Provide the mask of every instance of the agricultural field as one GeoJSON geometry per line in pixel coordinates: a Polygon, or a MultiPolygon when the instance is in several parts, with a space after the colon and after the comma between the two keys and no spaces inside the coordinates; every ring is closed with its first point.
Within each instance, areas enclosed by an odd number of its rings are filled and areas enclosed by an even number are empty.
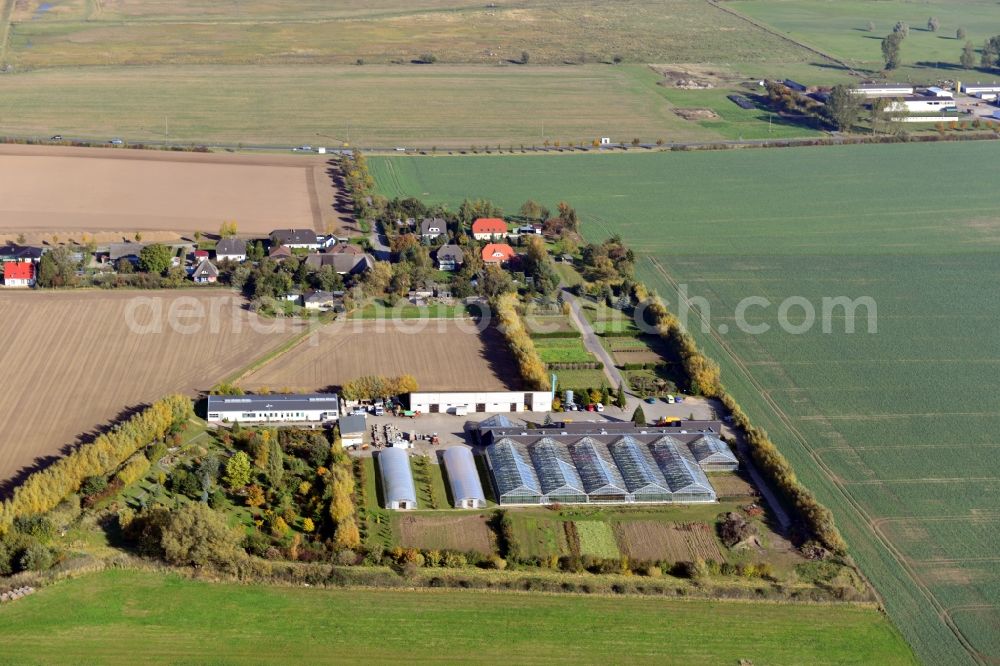
{"type": "Polygon", "coordinates": [[[617,558],[621,556],[613,531],[608,523],[601,521],[574,521],[573,530],[577,536],[580,555],[606,558],[617,558]]]}
{"type": "Polygon", "coordinates": [[[474,0],[434,0],[331,3],[313,0],[291,4],[262,0],[230,4],[191,0],[163,0],[156,2],[91,3],[84,0],[18,0],[13,3],[9,36],[1,59],[19,69],[61,66],[153,65],[160,64],[354,64],[360,59],[369,64],[411,63],[431,53],[437,62],[512,65],[527,49],[531,63],[556,64],[623,60],[627,62],[735,62],[758,61],[795,62],[808,53],[773,34],[698,0],[674,0],[667,6],[653,0],[629,0],[612,6],[595,0],[528,0],[511,5],[485,5],[474,0]]]}
{"type": "Polygon", "coordinates": [[[882,69],[881,41],[899,20],[910,25],[910,32],[902,47],[903,69],[892,75],[895,80],[934,81],[940,78],[979,79],[985,75],[975,70],[966,72],[959,67],[959,56],[966,40],[971,40],[978,50],[985,39],[1000,34],[1000,15],[993,0],[928,0],[917,3],[904,0],[838,0],[834,2],[817,2],[810,0],[737,0],[729,4],[733,9],[764,22],[790,37],[846,61],[856,67],[874,72],[882,69]],[[937,33],[928,29],[928,19],[934,16],[941,22],[937,33]],[[968,32],[965,40],[959,40],[955,34],[959,27],[968,32]],[[874,23],[875,31],[868,31],[868,22],[874,23]]]}
{"type": "Polygon", "coordinates": [[[333,209],[334,189],[324,159],[222,155],[7,145],[0,147],[0,227],[3,237],[13,240],[18,234],[43,239],[81,240],[84,235],[120,241],[138,232],[155,233],[216,232],[224,221],[236,221],[240,232],[265,235],[273,229],[294,226],[324,230],[337,214],[333,209]]]}
{"type": "Polygon", "coordinates": [[[724,559],[718,542],[711,526],[703,523],[672,524],[655,521],[640,521],[619,522],[614,525],[614,533],[623,555],[635,560],[664,559],[670,561],[692,561],[696,558],[719,561],[724,559]]]}
{"type": "Polygon", "coordinates": [[[485,514],[441,514],[429,515],[397,513],[393,515],[396,530],[399,535],[398,542],[400,546],[435,550],[474,551],[488,555],[496,551],[495,535],[487,523],[489,516],[485,514]]]}
{"type": "Polygon", "coordinates": [[[295,334],[299,325],[290,321],[250,323],[251,314],[242,308],[242,300],[228,293],[200,294],[173,291],[135,293],[96,291],[22,293],[0,292],[0,311],[8,325],[0,355],[0,363],[14,384],[0,399],[0,482],[8,480],[38,462],[61,453],[79,438],[88,436],[117,417],[172,392],[190,393],[210,389],[217,381],[246,364],[248,360],[278,346],[295,334]],[[186,328],[200,321],[189,313],[199,309],[205,313],[203,328],[190,333],[186,328]],[[177,326],[169,324],[172,311],[177,326]],[[157,332],[157,309],[161,314],[157,332]]]}
{"type": "Polygon", "coordinates": [[[595,363],[595,358],[584,346],[581,338],[535,338],[534,343],[542,361],[546,363],[595,363]]]}
{"type": "Polygon", "coordinates": [[[266,387],[273,389],[315,390],[341,385],[360,376],[371,375],[396,376],[409,373],[414,376],[421,390],[505,390],[515,387],[520,381],[518,369],[507,353],[505,343],[500,333],[490,326],[480,333],[473,320],[343,320],[327,325],[308,336],[300,345],[254,370],[239,380],[241,386],[251,390],[266,387]]]}
{"type": "MultiPolygon", "coordinates": [[[[384,178],[386,160],[373,160],[380,185],[389,196],[403,193],[454,204],[466,197],[487,197],[512,210],[529,198],[548,203],[570,200],[581,215],[584,234],[595,241],[617,232],[641,256],[637,272],[680,314],[709,355],[721,362],[725,384],[757,424],[767,430],[804,482],[833,511],[857,561],[880,594],[889,613],[923,661],[945,664],[996,659],[994,620],[1000,606],[1000,588],[990,566],[996,541],[983,542],[983,518],[1000,513],[998,378],[1000,301],[988,286],[1000,280],[1000,221],[991,169],[996,145],[980,143],[908,144],[682,154],[576,156],[560,158],[558,170],[547,157],[394,159],[392,178],[384,178]],[[877,333],[869,334],[865,308],[860,308],[855,334],[847,334],[843,315],[832,317],[828,334],[819,323],[800,335],[781,331],[777,306],[791,296],[802,296],[820,316],[822,297],[871,297],[877,305],[877,333]],[[745,324],[769,324],[769,331],[756,336],[738,330],[734,314],[742,298],[766,297],[771,306],[750,308],[745,324]],[[681,296],[705,300],[686,314],[678,305],[681,296]]],[[[803,322],[802,305],[789,311],[786,324],[803,322]]]]}
{"type": "Polygon", "coordinates": [[[210,583],[155,573],[114,570],[57,583],[19,602],[0,607],[0,627],[5,659],[19,663],[71,664],[82,661],[129,665],[141,651],[145,663],[203,661],[208,654],[217,663],[310,661],[320,663],[373,662],[458,660],[491,663],[501,661],[567,663],[614,661],[627,652],[635,662],[735,663],[742,659],[771,664],[868,662],[892,665],[913,663],[912,655],[886,618],[867,606],[759,604],[748,615],[746,603],[633,597],[590,597],[451,590],[310,589],[210,583]],[[386,609],[409,620],[386,632],[386,609]],[[447,627],[447,642],[442,642],[442,627],[447,627]]]}

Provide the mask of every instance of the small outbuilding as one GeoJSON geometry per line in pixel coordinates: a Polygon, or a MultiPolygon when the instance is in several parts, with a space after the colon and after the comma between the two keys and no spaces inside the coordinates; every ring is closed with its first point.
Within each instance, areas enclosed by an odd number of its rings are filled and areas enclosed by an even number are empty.
{"type": "Polygon", "coordinates": [[[392,510],[412,510],[417,508],[416,493],[409,460],[409,456],[405,450],[393,447],[385,449],[378,454],[377,460],[381,476],[384,504],[385,508],[392,510]]]}
{"type": "Polygon", "coordinates": [[[485,508],[486,500],[472,451],[468,447],[456,446],[445,450],[443,456],[453,500],[454,508],[470,509],[485,508]]]}
{"type": "Polygon", "coordinates": [[[342,444],[346,447],[351,446],[361,446],[364,442],[365,435],[367,427],[365,415],[349,415],[340,418],[339,425],[342,444]]]}

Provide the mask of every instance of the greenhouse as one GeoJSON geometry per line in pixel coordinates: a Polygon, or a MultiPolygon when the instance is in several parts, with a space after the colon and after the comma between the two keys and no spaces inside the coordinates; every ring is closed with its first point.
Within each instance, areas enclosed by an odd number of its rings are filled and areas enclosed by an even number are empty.
{"type": "Polygon", "coordinates": [[[444,451],[443,457],[452,494],[454,508],[484,508],[487,503],[471,449],[459,446],[450,448],[444,451]]]}
{"type": "Polygon", "coordinates": [[[417,508],[416,492],[408,454],[403,448],[386,448],[378,454],[377,460],[381,475],[384,504],[385,508],[396,510],[409,510],[417,508]]]}
{"type": "Polygon", "coordinates": [[[727,444],[714,434],[706,434],[693,441],[688,445],[699,465],[706,471],[735,471],[738,467],[738,461],[727,444]]]}
{"type": "Polygon", "coordinates": [[[635,435],[579,435],[549,430],[543,437],[529,433],[500,436],[486,450],[490,471],[500,505],[572,503],[627,503],[714,502],[717,495],[688,444],[672,436],[652,436],[637,430],[635,435]]]}

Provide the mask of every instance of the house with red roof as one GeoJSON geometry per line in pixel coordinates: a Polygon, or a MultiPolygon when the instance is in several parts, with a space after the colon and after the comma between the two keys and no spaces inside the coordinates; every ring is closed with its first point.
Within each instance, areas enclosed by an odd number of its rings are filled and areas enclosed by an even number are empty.
{"type": "Polygon", "coordinates": [[[23,262],[8,261],[3,263],[3,282],[5,287],[32,287],[35,283],[35,264],[29,261],[23,262]]]}
{"type": "Polygon", "coordinates": [[[482,251],[482,257],[484,264],[488,264],[502,265],[506,264],[516,257],[516,253],[510,245],[503,243],[490,243],[485,245],[482,251]]]}
{"type": "Polygon", "coordinates": [[[472,231],[473,237],[477,240],[499,240],[507,237],[508,233],[508,227],[504,220],[497,218],[477,218],[472,225],[472,231]]]}

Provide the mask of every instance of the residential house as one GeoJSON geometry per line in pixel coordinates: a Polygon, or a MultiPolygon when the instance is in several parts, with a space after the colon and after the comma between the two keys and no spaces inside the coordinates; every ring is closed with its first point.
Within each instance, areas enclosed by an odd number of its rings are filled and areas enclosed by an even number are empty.
{"type": "Polygon", "coordinates": [[[202,284],[217,283],[219,272],[216,266],[209,259],[203,259],[192,274],[192,278],[195,283],[202,284]]]}
{"type": "Polygon", "coordinates": [[[35,285],[35,264],[30,261],[7,261],[3,263],[3,283],[5,287],[31,287],[35,285]]]}
{"type": "Polygon", "coordinates": [[[441,218],[426,218],[421,221],[420,234],[423,241],[430,241],[435,239],[447,232],[447,224],[445,220],[441,218]]]}
{"type": "Polygon", "coordinates": [[[315,231],[308,229],[282,229],[272,231],[270,235],[273,246],[286,246],[292,249],[310,249],[315,250],[320,249],[321,243],[315,231]]]}
{"type": "Polygon", "coordinates": [[[206,250],[195,250],[192,254],[194,263],[199,266],[201,262],[209,259],[209,252],[206,250]]]}
{"type": "Polygon", "coordinates": [[[247,241],[241,239],[231,238],[225,238],[218,242],[216,248],[216,261],[229,261],[241,263],[247,260],[247,241]]]}
{"type": "Polygon", "coordinates": [[[541,224],[529,224],[518,227],[517,232],[518,235],[541,235],[543,231],[543,228],[541,224]]]}
{"type": "Polygon", "coordinates": [[[340,299],[337,298],[333,292],[317,290],[314,290],[307,293],[303,298],[304,307],[309,310],[327,310],[334,309],[340,299]]]}
{"type": "Polygon", "coordinates": [[[395,225],[398,232],[403,233],[415,230],[416,226],[416,222],[415,218],[411,218],[403,219],[397,218],[395,221],[395,225]]]}
{"type": "Polygon", "coordinates": [[[290,248],[283,245],[271,248],[268,254],[269,259],[280,263],[286,259],[291,258],[293,255],[290,248]]]}
{"type": "Polygon", "coordinates": [[[507,223],[503,220],[498,218],[479,218],[472,223],[472,231],[473,237],[477,240],[499,240],[507,237],[508,233],[507,223]]]}
{"type": "Polygon", "coordinates": [[[482,259],[485,264],[505,265],[517,255],[510,245],[503,243],[489,243],[482,249],[482,259]]]}
{"type": "Polygon", "coordinates": [[[331,246],[324,250],[324,253],[329,254],[337,254],[360,255],[364,254],[364,250],[360,245],[347,242],[343,242],[331,246]]]}
{"type": "Polygon", "coordinates": [[[333,266],[337,273],[343,275],[356,275],[369,271],[374,264],[374,260],[370,255],[364,254],[356,255],[351,253],[344,252],[340,253],[315,253],[307,256],[305,262],[310,269],[317,270],[325,266],[333,266]]]}
{"type": "Polygon", "coordinates": [[[37,263],[40,259],[43,252],[41,248],[29,246],[25,246],[9,243],[0,247],[0,262],[6,262],[10,261],[17,262],[30,262],[37,263]]]}
{"type": "Polygon", "coordinates": [[[142,243],[127,242],[125,243],[110,244],[108,255],[108,261],[113,265],[118,263],[120,259],[125,259],[129,261],[134,265],[138,265],[140,252],[145,247],[142,243]]]}
{"type": "Polygon", "coordinates": [[[436,259],[439,270],[446,271],[454,271],[459,269],[464,262],[464,252],[460,246],[453,244],[447,244],[442,246],[437,250],[436,259]]]}

